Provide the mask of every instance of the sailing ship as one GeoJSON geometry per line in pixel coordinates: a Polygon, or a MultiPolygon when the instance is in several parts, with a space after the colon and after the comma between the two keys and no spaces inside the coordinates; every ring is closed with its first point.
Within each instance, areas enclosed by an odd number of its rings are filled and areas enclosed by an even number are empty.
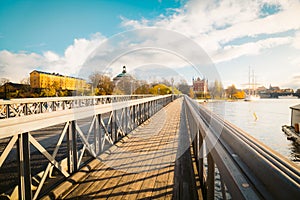
{"type": "Polygon", "coordinates": [[[256,86],[254,74],[254,70],[252,73],[252,76],[251,74],[251,70],[249,66],[249,78],[248,87],[248,91],[246,95],[244,100],[247,101],[255,101],[260,99],[260,97],[256,92],[256,86]]]}

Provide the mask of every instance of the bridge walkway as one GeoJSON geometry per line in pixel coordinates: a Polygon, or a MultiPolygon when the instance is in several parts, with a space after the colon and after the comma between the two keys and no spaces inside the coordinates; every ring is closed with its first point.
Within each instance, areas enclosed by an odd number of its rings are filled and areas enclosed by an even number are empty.
{"type": "Polygon", "coordinates": [[[200,185],[194,180],[197,176],[193,157],[193,153],[189,140],[188,133],[182,110],[183,108],[182,99],[178,99],[163,108],[152,117],[96,159],[92,161],[45,196],[44,199],[144,199],[201,199],[200,185]]]}

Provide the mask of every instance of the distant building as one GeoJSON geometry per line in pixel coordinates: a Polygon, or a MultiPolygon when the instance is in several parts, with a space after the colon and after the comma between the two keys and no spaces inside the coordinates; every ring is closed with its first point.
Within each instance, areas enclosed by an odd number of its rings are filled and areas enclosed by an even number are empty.
{"type": "Polygon", "coordinates": [[[1,86],[0,87],[0,98],[5,98],[3,99],[10,98],[12,94],[14,97],[18,97],[20,92],[29,91],[31,90],[30,85],[25,84],[21,84],[9,82],[8,82],[1,86]]]}
{"type": "Polygon", "coordinates": [[[257,87],[256,91],[257,89],[257,92],[266,92],[267,90],[267,88],[263,86],[259,86],[261,87],[257,87]]]}
{"type": "Polygon", "coordinates": [[[122,73],[118,74],[117,76],[113,78],[113,82],[115,86],[114,93],[117,94],[127,94],[125,95],[133,94],[136,88],[135,87],[135,78],[128,73],[127,74],[126,66],[123,66],[123,68],[122,73]]]}
{"type": "Polygon", "coordinates": [[[206,79],[201,79],[198,77],[197,79],[193,79],[193,83],[192,88],[193,86],[193,91],[196,93],[208,93],[208,80],[206,79]]]}
{"type": "Polygon", "coordinates": [[[51,73],[35,70],[30,73],[30,85],[32,88],[36,88],[40,89],[54,87],[59,88],[63,90],[86,90],[90,89],[90,84],[87,83],[84,79],[67,76],[62,75],[57,73],[51,73]]]}
{"type": "Polygon", "coordinates": [[[133,78],[128,72],[127,74],[126,66],[123,66],[123,68],[122,73],[118,74],[117,76],[113,78],[113,82],[116,83],[118,81],[125,79],[133,79],[133,78]]]}
{"type": "Polygon", "coordinates": [[[280,90],[281,92],[280,87],[276,86],[271,86],[270,84],[269,89],[269,91],[272,92],[280,92],[280,90]]]}
{"type": "Polygon", "coordinates": [[[294,90],[290,88],[288,88],[280,90],[284,93],[294,93],[294,90]]]}

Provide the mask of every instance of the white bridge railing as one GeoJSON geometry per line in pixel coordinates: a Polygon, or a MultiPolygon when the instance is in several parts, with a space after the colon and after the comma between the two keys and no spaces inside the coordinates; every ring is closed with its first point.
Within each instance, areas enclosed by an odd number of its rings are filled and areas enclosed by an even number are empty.
{"type": "Polygon", "coordinates": [[[214,199],[217,185],[220,187],[222,199],[226,199],[230,196],[234,199],[300,199],[300,169],[290,161],[267,147],[243,131],[226,121],[191,99],[186,96],[184,105],[187,122],[191,138],[193,142],[193,147],[196,158],[198,172],[205,199],[214,199]]]}
{"type": "Polygon", "coordinates": [[[42,113],[75,108],[96,105],[98,105],[115,102],[125,101],[147,97],[152,95],[105,95],[103,96],[83,96],[61,97],[34,98],[15,99],[7,100],[0,100],[0,119],[7,118],[24,116],[25,115],[39,114],[42,113]]]}
{"type": "MultiPolygon", "coordinates": [[[[54,112],[36,112],[31,110],[29,114],[19,117],[0,119],[0,194],[9,196],[12,199],[37,199],[41,196],[43,192],[47,192],[47,186],[54,184],[53,177],[60,177],[62,179],[77,171],[85,162],[88,159],[94,158],[105,150],[108,146],[112,145],[133,130],[163,107],[172,101],[173,95],[160,96],[140,98],[142,96],[109,96],[98,98],[67,98],[42,100],[35,103],[31,100],[20,103],[28,106],[37,104],[42,105],[51,101],[55,108],[60,108],[57,102],[63,102],[70,101],[64,106],[73,105],[67,109],[58,109],[54,112]],[[79,102],[79,106],[74,106],[76,102],[79,102]],[[114,101],[118,99],[118,103],[114,101]],[[102,104],[104,100],[106,104],[102,104]],[[84,103],[84,107],[80,106],[84,103]]],[[[14,103],[10,103],[8,108],[11,109],[14,103]]]]}

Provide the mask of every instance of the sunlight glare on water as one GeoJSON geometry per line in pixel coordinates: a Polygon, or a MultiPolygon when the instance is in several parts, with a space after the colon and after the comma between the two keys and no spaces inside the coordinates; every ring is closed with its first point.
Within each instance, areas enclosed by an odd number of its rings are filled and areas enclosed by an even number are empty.
{"type": "Polygon", "coordinates": [[[291,117],[291,111],[290,107],[295,105],[300,104],[300,99],[262,99],[258,101],[248,102],[242,101],[232,101],[234,102],[222,101],[212,102],[205,105],[210,109],[216,113],[223,116],[226,120],[230,122],[248,133],[263,143],[284,156],[293,161],[299,163],[300,161],[300,148],[296,146],[292,141],[289,141],[284,133],[281,129],[282,125],[290,125],[291,117]],[[225,112],[221,110],[225,108],[225,112]]]}

